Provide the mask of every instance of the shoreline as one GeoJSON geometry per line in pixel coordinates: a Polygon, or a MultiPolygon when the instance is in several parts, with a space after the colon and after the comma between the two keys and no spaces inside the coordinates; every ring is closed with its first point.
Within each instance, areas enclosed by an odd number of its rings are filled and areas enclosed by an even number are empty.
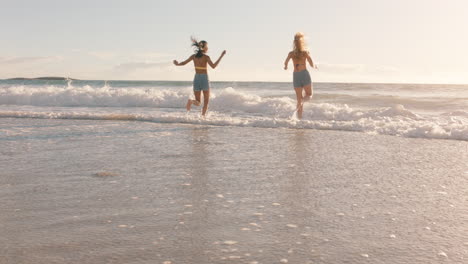
{"type": "Polygon", "coordinates": [[[1,220],[4,227],[1,242],[4,263],[49,263],[59,260],[69,263],[160,263],[167,262],[184,264],[201,263],[217,264],[232,260],[239,262],[278,263],[285,258],[290,263],[364,263],[438,263],[443,260],[453,263],[461,263],[467,258],[464,228],[467,218],[466,192],[468,165],[462,162],[468,158],[467,142],[427,140],[335,131],[305,130],[266,130],[258,128],[214,127],[195,125],[165,124],[83,120],[0,120],[5,126],[19,134],[6,141],[0,161],[5,166],[0,178],[1,220]]]}

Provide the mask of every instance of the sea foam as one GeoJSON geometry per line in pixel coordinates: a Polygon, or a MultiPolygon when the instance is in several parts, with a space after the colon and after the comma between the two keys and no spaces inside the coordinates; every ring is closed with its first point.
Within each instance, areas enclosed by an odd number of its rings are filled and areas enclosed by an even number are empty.
{"type": "Polygon", "coordinates": [[[309,102],[304,105],[303,120],[292,119],[291,116],[296,107],[296,100],[291,96],[264,97],[230,88],[212,90],[210,98],[210,110],[207,118],[201,118],[197,108],[187,115],[184,108],[186,100],[193,94],[190,88],[161,89],[139,88],[114,88],[107,86],[96,88],[87,85],[80,87],[67,87],[45,86],[33,87],[21,86],[0,87],[0,117],[9,118],[79,119],[96,120],[112,120],[175,123],[198,124],[202,125],[277,128],[311,129],[357,131],[368,133],[420,138],[429,138],[463,140],[468,140],[468,126],[467,111],[454,111],[437,115],[415,113],[399,103],[391,107],[357,108],[344,104],[309,102]]]}

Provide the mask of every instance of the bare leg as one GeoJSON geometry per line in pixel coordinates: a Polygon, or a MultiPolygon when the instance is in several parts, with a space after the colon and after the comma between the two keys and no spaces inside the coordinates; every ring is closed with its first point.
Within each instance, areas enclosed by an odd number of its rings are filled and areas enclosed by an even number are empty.
{"type": "Polygon", "coordinates": [[[209,99],[210,95],[210,91],[208,89],[207,91],[203,91],[204,103],[202,111],[202,115],[205,116],[206,113],[208,108],[209,99]]]}
{"type": "Polygon", "coordinates": [[[298,119],[302,119],[302,111],[303,113],[302,105],[303,101],[302,90],[304,88],[300,87],[298,88],[294,88],[296,93],[297,101],[297,115],[298,119]]]}
{"type": "Polygon", "coordinates": [[[305,95],[303,99],[304,103],[305,102],[309,101],[312,97],[313,95],[312,84],[308,85],[303,87],[305,91],[305,95]]]}
{"type": "Polygon", "coordinates": [[[187,111],[190,111],[192,103],[193,104],[197,106],[200,106],[201,102],[201,91],[194,91],[195,99],[197,100],[194,100],[188,99],[186,106],[187,111]]]}

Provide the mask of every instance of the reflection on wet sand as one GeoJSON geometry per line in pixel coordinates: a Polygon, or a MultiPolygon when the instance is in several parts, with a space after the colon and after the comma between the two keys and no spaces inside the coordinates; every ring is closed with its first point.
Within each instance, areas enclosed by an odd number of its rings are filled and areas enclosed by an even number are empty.
{"type": "Polygon", "coordinates": [[[397,138],[351,133],[289,129],[270,129],[160,124],[156,123],[79,121],[53,120],[14,120],[15,125],[52,124],[46,131],[36,131],[41,139],[64,135],[71,139],[50,141],[25,138],[6,145],[7,154],[0,157],[4,176],[0,178],[0,212],[0,222],[4,231],[0,236],[1,263],[136,263],[358,263],[466,263],[466,225],[467,147],[465,142],[397,138]],[[95,137],[95,130],[103,131],[112,136],[95,137]]]}
{"type": "Polygon", "coordinates": [[[313,244],[318,242],[317,233],[321,231],[312,221],[315,217],[318,201],[314,194],[314,152],[310,143],[313,139],[310,134],[306,134],[303,130],[297,130],[290,134],[288,147],[284,160],[288,162],[287,170],[282,181],[279,197],[284,216],[280,222],[287,227],[288,232],[285,233],[278,231],[278,235],[281,234],[282,241],[281,246],[288,248],[288,260],[294,262],[317,257],[313,244]]]}
{"type": "MultiPolygon", "coordinates": [[[[209,168],[210,168],[209,154],[207,148],[210,142],[209,135],[209,129],[201,128],[193,128],[190,132],[188,147],[191,172],[186,173],[190,176],[190,188],[187,188],[186,198],[187,202],[184,206],[184,211],[182,221],[182,228],[188,237],[191,252],[187,253],[192,257],[194,263],[205,263],[209,262],[206,252],[209,252],[209,224],[210,218],[209,199],[208,195],[210,192],[209,178],[210,174],[209,168]]],[[[187,245],[181,245],[181,248],[187,248],[187,245]]]]}

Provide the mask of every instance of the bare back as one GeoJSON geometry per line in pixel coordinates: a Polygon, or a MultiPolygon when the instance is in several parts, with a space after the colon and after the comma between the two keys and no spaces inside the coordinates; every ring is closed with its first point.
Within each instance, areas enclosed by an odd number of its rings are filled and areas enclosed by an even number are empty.
{"type": "Polygon", "coordinates": [[[309,57],[309,56],[308,52],[302,52],[297,56],[293,53],[295,52],[290,52],[290,55],[293,61],[294,67],[294,72],[298,72],[307,69],[306,64],[306,62],[309,57]]]}
{"type": "Polygon", "coordinates": [[[195,72],[199,74],[207,74],[207,68],[209,57],[206,55],[201,56],[203,57],[198,57],[194,56],[193,59],[194,64],[195,68],[195,72]]]}

